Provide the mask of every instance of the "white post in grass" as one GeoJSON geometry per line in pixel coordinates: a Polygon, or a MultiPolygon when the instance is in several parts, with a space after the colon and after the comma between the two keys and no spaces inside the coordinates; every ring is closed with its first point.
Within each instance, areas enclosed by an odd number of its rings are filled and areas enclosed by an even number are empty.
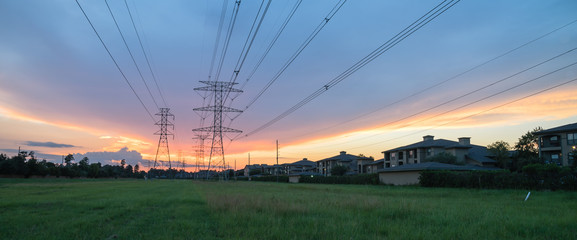
{"type": "Polygon", "coordinates": [[[524,201],[527,201],[531,193],[532,192],[528,192],[528,193],[524,201]]]}

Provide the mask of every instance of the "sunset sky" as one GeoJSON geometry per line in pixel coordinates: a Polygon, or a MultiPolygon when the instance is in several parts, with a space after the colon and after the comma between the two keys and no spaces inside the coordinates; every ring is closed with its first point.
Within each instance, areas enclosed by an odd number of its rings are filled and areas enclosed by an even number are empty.
{"type": "MultiPolygon", "coordinates": [[[[226,116],[224,125],[243,131],[243,135],[228,135],[224,140],[226,160],[232,167],[243,168],[250,152],[251,163],[275,164],[276,150],[275,141],[279,140],[279,163],[292,162],[305,158],[315,161],[336,155],[341,151],[382,158],[382,151],[422,140],[424,134],[450,140],[471,136],[471,143],[485,146],[501,139],[513,145],[521,135],[538,126],[549,128],[577,122],[577,1],[561,0],[461,1],[378,57],[291,114],[258,132],[253,132],[323,87],[436,6],[442,1],[368,0],[347,1],[254,104],[250,103],[338,4],[339,0],[303,1],[259,68],[254,68],[297,1],[272,1],[236,80],[244,92],[226,105],[246,111],[230,122],[235,115],[226,116]]],[[[60,162],[61,156],[70,153],[106,164],[116,164],[120,159],[146,167],[149,159],[154,159],[159,136],[153,134],[159,130],[147,110],[153,115],[162,107],[169,107],[175,116],[174,138],[168,138],[173,161],[178,160],[178,151],[188,164],[195,164],[193,129],[201,127],[200,116],[192,110],[203,106],[202,93],[193,89],[204,86],[200,81],[214,80],[220,57],[224,55],[219,81],[230,81],[262,1],[248,0],[241,1],[226,53],[222,55],[226,34],[236,1],[225,1],[226,11],[217,53],[213,55],[224,1],[204,0],[187,1],[181,0],[126,0],[156,79],[155,83],[136,35],[124,0],[107,0],[143,76],[140,77],[104,0],[100,1],[77,0],[121,69],[121,74],[77,4],[74,0],[0,0],[0,152],[13,156],[18,150],[35,151],[40,158],[60,162]],[[210,73],[213,56],[217,59],[210,73]],[[122,74],[135,90],[134,94],[122,74]]]]}

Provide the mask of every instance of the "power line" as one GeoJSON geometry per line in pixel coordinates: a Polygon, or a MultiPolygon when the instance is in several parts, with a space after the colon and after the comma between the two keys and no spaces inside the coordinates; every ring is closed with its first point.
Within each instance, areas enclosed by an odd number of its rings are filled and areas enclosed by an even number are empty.
{"type": "MultiPolygon", "coordinates": [[[[259,68],[270,51],[292,18],[302,2],[302,0],[298,0],[295,4],[279,29],[275,35],[273,39],[269,44],[264,53],[259,60],[253,69],[248,75],[248,76],[243,84],[240,88],[242,91],[246,85],[259,68]]],[[[236,96],[231,98],[233,99],[237,97],[236,96]]]]}
{"type": "Polygon", "coordinates": [[[235,3],[232,13],[232,15],[228,26],[228,30],[226,35],[225,38],[225,42],[223,46],[223,50],[220,57],[218,66],[216,72],[215,77],[213,81],[217,81],[219,80],[221,71],[224,64],[224,61],[227,54],[229,44],[232,37],[232,33],[234,28],[240,7],[241,1],[237,0],[235,3]]]}
{"type": "Polygon", "coordinates": [[[152,68],[147,54],[145,50],[138,31],[134,22],[132,14],[126,0],[124,0],[127,9],[131,20],[132,24],[137,36],[140,46],[145,58],[152,77],[163,102],[166,107],[168,107],[168,105],[158,84],[156,77],[152,68]]]}
{"type": "Polygon", "coordinates": [[[537,41],[558,31],[564,28],[577,22],[577,19],[546,33],[519,46],[518,46],[503,53],[490,59],[454,76],[439,82],[431,86],[425,88],[393,102],[385,105],[379,108],[369,112],[360,115],[345,121],[336,124],[319,130],[299,135],[304,136],[320,132],[354,121],[362,118],[395,105],[399,103],[412,98],[427,91],[435,88],[460,77],[468,73],[480,68],[485,65],[496,60],[516,51],[537,41]]]}
{"type": "MultiPolygon", "coordinates": [[[[264,4],[264,0],[263,0],[253,22],[252,26],[246,39],[244,45],[233,72],[230,82],[232,83],[236,83],[236,80],[249,53],[252,46],[266,15],[271,4],[272,0],[269,0],[261,16],[260,13],[264,4]],[[259,15],[260,15],[260,19],[257,26],[257,20],[259,19],[259,15]],[[253,29],[255,30],[253,34],[253,29]],[[256,24],[256,30],[255,28],[256,24]]],[[[230,92],[227,92],[225,97],[223,101],[226,102],[229,96],[230,92]]]]}
{"type": "Polygon", "coordinates": [[[218,48],[220,45],[220,40],[221,36],[227,9],[227,7],[226,0],[223,0],[223,3],[221,11],[220,19],[214,46],[213,51],[211,63],[209,70],[209,71],[208,81],[212,80],[211,79],[214,66],[218,50],[218,48]]]}
{"type": "Polygon", "coordinates": [[[261,90],[247,105],[244,110],[246,110],[255,103],[282,74],[302,52],[318,34],[332,18],[341,8],[347,0],[340,0],[320,23],[315,29],[300,46],[297,50],[273,77],[261,90]]]}
{"type": "MultiPolygon", "coordinates": [[[[402,121],[448,104],[467,96],[510,79],[521,74],[544,64],[567,54],[576,50],[577,50],[577,46],[576,48],[571,49],[539,63],[517,72],[504,78],[498,80],[481,87],[452,99],[436,105],[399,119],[389,122],[379,127],[382,128],[402,121]]],[[[575,62],[535,78],[526,81],[506,89],[474,101],[453,109],[436,115],[428,118],[424,120],[409,124],[404,125],[400,128],[402,128],[414,125],[420,122],[444,115],[448,113],[471,105],[493,97],[509,91],[537,80],[570,67],[577,64],[577,62],[575,62]]],[[[376,134],[369,136],[365,137],[364,140],[375,137],[379,136],[381,134],[376,134]]]]}
{"type": "Polygon", "coordinates": [[[79,0],[75,0],[80,9],[90,25],[96,35],[105,49],[109,56],[112,60],[125,81],[129,86],[133,93],[137,98],[152,120],[154,122],[156,122],[153,116],[144,103],[141,98],[140,98],[131,84],[122,70],[106,45],[98,32],[84,10],[78,1],[79,0]]]}
{"type": "MultiPolygon", "coordinates": [[[[456,101],[460,99],[495,85],[499,83],[503,82],[512,78],[528,71],[542,65],[576,50],[577,48],[573,48],[560,54],[539,63],[508,76],[499,80],[493,82],[469,92],[452,99],[436,105],[416,113],[388,123],[384,125],[386,126],[410,118],[425,112],[429,111],[456,101]]],[[[547,75],[551,74],[564,69],[573,65],[577,63],[572,64],[564,67],[549,73],[515,86],[515,88],[517,87],[536,80],[547,75]]],[[[503,91],[498,93],[499,94],[505,91],[503,91]]],[[[509,90],[513,88],[507,89],[509,90]]],[[[491,97],[495,95],[491,95],[491,97]]]]}
{"type": "MultiPolygon", "coordinates": [[[[568,84],[577,81],[577,78],[575,78],[564,82],[544,89],[522,97],[488,109],[454,120],[423,130],[418,131],[413,133],[390,139],[367,145],[361,147],[367,147],[402,138],[427,131],[456,122],[472,117],[491,111],[495,109],[500,108],[513,103],[518,102],[523,100],[543,93],[554,89],[568,84]]],[[[360,147],[354,147],[357,148],[362,148],[360,147]]],[[[577,64],[574,63],[570,65],[577,64]]]]}
{"type": "Polygon", "coordinates": [[[136,62],[131,50],[130,49],[122,32],[114,15],[108,3],[108,0],[105,0],[106,5],[118,31],[119,31],[120,34],[124,44],[127,49],[140,77],[146,88],[156,107],[156,108],[160,108],[159,107],[143,76],[141,71],[136,62]]]}
{"type": "Polygon", "coordinates": [[[409,36],[430,22],[459,2],[460,0],[455,1],[451,0],[446,4],[447,0],[445,0],[436,6],[400,32],[359,61],[329,82],[295,105],[273,119],[243,136],[246,137],[261,131],[289,115],[322,94],[323,93],[342,81],[373,60],[384,53],[409,36]]]}

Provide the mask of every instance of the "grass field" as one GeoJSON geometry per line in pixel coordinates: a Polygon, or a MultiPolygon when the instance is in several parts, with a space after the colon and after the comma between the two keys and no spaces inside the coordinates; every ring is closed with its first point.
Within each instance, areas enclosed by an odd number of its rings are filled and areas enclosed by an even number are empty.
{"type": "Polygon", "coordinates": [[[164,180],[158,181],[128,180],[0,179],[0,239],[577,239],[577,192],[532,192],[528,201],[524,202],[527,191],[499,190],[440,189],[409,187],[269,183],[259,182],[201,182],[164,180]]]}

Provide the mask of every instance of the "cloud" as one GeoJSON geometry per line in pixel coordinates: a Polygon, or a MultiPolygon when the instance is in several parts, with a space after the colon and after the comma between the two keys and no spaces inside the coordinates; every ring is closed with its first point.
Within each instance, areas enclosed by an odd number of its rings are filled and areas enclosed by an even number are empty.
{"type": "Polygon", "coordinates": [[[39,147],[58,148],[69,148],[78,147],[73,145],[67,144],[62,144],[51,142],[43,142],[27,141],[25,144],[25,145],[35,147],[39,147]]]}
{"type": "Polygon", "coordinates": [[[85,157],[87,157],[91,163],[98,162],[102,163],[103,165],[107,164],[112,165],[118,165],[123,158],[127,164],[133,165],[139,164],[142,168],[143,163],[146,163],[150,160],[143,159],[142,154],[135,150],[129,150],[127,146],[117,151],[116,152],[112,151],[91,152],[87,152],[83,154],[79,153],[74,154],[75,159],[79,160],[85,157]]]}

